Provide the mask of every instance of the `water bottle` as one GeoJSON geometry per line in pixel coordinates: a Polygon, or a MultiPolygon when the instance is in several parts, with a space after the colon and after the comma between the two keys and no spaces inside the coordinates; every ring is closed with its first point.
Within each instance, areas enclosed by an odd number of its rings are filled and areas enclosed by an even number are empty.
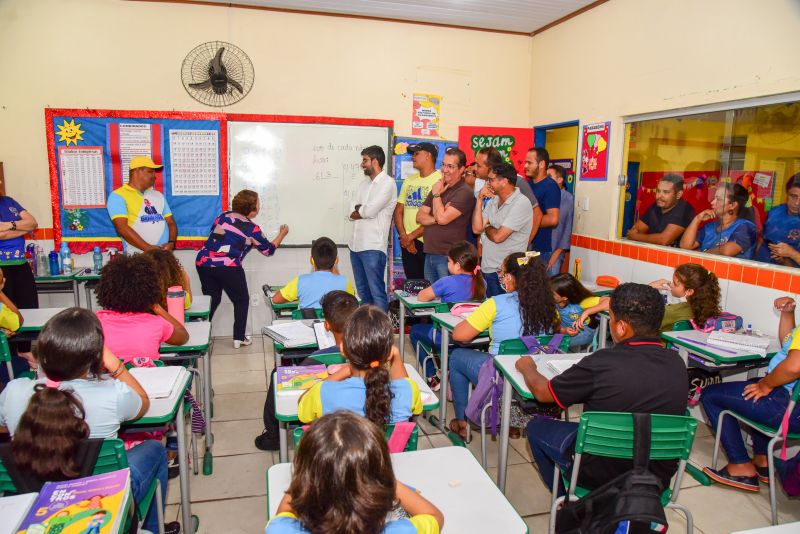
{"type": "Polygon", "coordinates": [[[48,272],[48,257],[44,252],[42,247],[38,246],[36,249],[36,263],[37,267],[36,271],[38,276],[47,276],[48,272]]]}
{"type": "Polygon", "coordinates": [[[72,274],[72,263],[71,252],[66,242],[62,241],[61,249],[59,254],[62,267],[63,267],[62,271],[64,275],[72,274]]]}
{"type": "Polygon", "coordinates": [[[179,322],[179,323],[184,324],[184,318],[185,310],[184,306],[185,292],[183,287],[175,285],[168,288],[167,297],[167,312],[179,322]]]}
{"type": "Polygon", "coordinates": [[[117,258],[118,254],[118,250],[114,247],[110,247],[108,251],[109,257],[109,263],[117,258]]]}
{"type": "Polygon", "coordinates": [[[100,271],[103,265],[103,258],[101,250],[99,246],[95,246],[93,249],[93,269],[95,274],[99,274],[100,271]]]}
{"type": "Polygon", "coordinates": [[[57,276],[60,274],[59,261],[59,254],[54,250],[49,253],[48,257],[49,263],[49,271],[51,276],[57,276]]]}
{"type": "Polygon", "coordinates": [[[574,272],[573,274],[575,278],[579,281],[581,280],[581,273],[582,267],[580,258],[576,258],[574,264],[574,272]]]}

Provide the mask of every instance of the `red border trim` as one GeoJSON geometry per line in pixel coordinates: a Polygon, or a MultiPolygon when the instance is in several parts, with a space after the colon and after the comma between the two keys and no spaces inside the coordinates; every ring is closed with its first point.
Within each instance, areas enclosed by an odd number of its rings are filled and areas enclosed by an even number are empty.
{"type": "Polygon", "coordinates": [[[226,121],[257,122],[298,123],[307,124],[311,123],[320,124],[332,124],[362,126],[373,126],[393,128],[394,122],[390,120],[344,118],[320,116],[269,115],[261,114],[227,114],[226,121]]]}

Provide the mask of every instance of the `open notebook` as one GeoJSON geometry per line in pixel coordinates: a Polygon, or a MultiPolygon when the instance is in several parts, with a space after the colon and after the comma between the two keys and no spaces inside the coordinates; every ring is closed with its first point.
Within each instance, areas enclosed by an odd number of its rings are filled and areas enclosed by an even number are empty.
{"type": "Polygon", "coordinates": [[[131,375],[140,383],[148,395],[150,399],[168,398],[177,386],[179,376],[185,369],[181,366],[166,366],[164,367],[140,368],[134,368],[130,370],[131,375]]]}

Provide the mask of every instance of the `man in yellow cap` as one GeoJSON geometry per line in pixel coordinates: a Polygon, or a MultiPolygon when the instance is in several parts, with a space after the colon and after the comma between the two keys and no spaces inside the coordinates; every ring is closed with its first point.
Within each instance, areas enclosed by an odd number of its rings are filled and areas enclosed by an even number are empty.
{"type": "Polygon", "coordinates": [[[163,168],[147,156],[135,156],[130,160],[129,182],[111,193],[108,198],[107,208],[117,233],[122,239],[126,253],[137,253],[156,248],[174,249],[177,236],[177,228],[172,216],[170,208],[163,194],[153,188],[156,177],[156,170],[163,168]]]}

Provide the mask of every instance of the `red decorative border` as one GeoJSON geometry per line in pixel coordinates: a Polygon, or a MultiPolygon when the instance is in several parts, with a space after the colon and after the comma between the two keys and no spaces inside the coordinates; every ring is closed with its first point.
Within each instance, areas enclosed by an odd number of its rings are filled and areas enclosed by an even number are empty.
{"type": "Polygon", "coordinates": [[[760,267],[753,265],[745,265],[716,257],[712,255],[695,255],[681,249],[655,248],[647,247],[627,241],[606,240],[582,235],[572,234],[571,244],[574,246],[640,261],[672,267],[686,263],[697,263],[714,272],[719,278],[793,293],[800,294],[800,274],[797,275],[768,267],[760,267]]]}

